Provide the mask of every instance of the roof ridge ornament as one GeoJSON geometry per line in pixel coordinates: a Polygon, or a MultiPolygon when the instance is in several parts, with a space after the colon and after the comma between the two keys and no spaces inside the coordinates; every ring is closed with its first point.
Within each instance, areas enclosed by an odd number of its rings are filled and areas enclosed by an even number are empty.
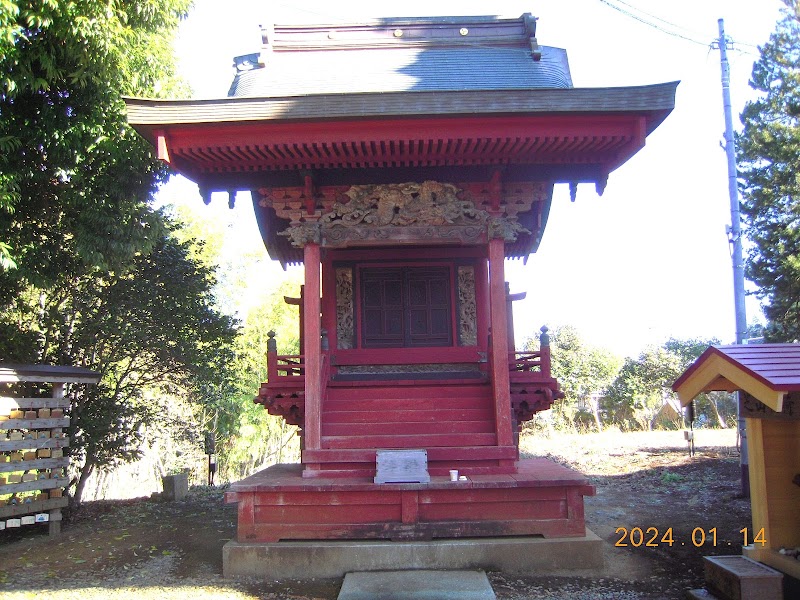
{"type": "Polygon", "coordinates": [[[529,38],[531,51],[531,55],[534,61],[538,62],[541,60],[542,50],[538,43],[536,36],[536,25],[539,17],[535,17],[530,13],[524,13],[522,16],[523,21],[529,38]]]}

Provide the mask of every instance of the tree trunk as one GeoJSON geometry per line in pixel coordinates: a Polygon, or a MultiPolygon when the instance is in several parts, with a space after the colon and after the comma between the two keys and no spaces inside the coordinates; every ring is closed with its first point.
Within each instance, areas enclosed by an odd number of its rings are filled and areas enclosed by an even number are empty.
{"type": "Polygon", "coordinates": [[[599,410],[597,404],[592,400],[592,411],[597,428],[599,434],[603,431],[602,425],[599,414],[599,410]]]}
{"type": "Polygon", "coordinates": [[[80,507],[84,490],[89,478],[95,469],[95,464],[88,460],[80,472],[80,474],[75,491],[70,501],[70,505],[72,509],[76,510],[80,507]]]}
{"type": "Polygon", "coordinates": [[[727,424],[725,422],[718,409],[717,403],[716,399],[709,397],[708,400],[711,405],[717,421],[720,428],[725,429],[727,428],[727,424]]]}

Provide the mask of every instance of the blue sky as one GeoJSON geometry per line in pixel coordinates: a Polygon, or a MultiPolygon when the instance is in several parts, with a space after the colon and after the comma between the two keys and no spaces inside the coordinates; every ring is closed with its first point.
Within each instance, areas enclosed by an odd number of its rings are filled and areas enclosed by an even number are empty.
{"type": "MultiPolygon", "coordinates": [[[[196,0],[196,8],[183,25],[177,47],[182,71],[198,97],[224,97],[232,78],[231,57],[259,49],[261,23],[350,22],[370,17],[499,14],[514,17],[528,11],[539,17],[537,36],[540,44],[567,48],[575,87],[622,86],[680,80],[675,110],[647,140],[645,148],[611,175],[603,197],[597,196],[592,185],[579,186],[577,201],[571,204],[566,186],[556,186],[550,218],[539,252],[523,266],[518,260],[506,264],[512,292],[528,291],[527,300],[514,304],[518,340],[535,333],[541,325],[574,324],[589,341],[625,355],[637,354],[645,345],[662,343],[667,337],[716,337],[727,343],[734,339],[731,261],[724,227],[730,222],[725,155],[720,146],[724,129],[718,52],[708,46],[717,36],[717,18],[725,18],[726,33],[736,42],[730,54],[734,120],[753,93],[747,84],[758,45],[766,41],[779,16],[780,1],[698,0],[608,0],[614,4],[693,40],[688,40],[654,29],[608,6],[604,0],[461,2],[273,2],[196,0]]],[[[216,195],[210,207],[203,206],[195,186],[176,178],[162,193],[163,200],[186,204],[226,222],[235,247],[258,247],[259,237],[248,200],[241,196],[234,211],[227,210],[227,197],[216,195]]],[[[261,284],[272,285],[282,276],[280,269],[265,265],[261,284]]],[[[748,301],[748,320],[758,319],[757,301],[748,301]]]]}

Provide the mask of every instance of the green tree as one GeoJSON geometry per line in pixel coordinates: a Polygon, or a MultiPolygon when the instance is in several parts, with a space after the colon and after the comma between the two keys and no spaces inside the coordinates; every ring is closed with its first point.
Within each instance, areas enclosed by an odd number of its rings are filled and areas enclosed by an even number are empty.
{"type": "Polygon", "coordinates": [[[298,306],[285,304],[284,297],[299,297],[299,282],[288,278],[280,284],[249,312],[236,346],[236,383],[234,391],[225,400],[226,406],[219,411],[218,432],[221,450],[220,470],[223,478],[234,479],[250,475],[255,469],[271,462],[289,461],[297,451],[296,427],[287,425],[283,419],[269,414],[263,406],[253,401],[261,384],[267,380],[267,350],[268,332],[275,331],[279,354],[299,354],[299,321],[298,306]]]}
{"type": "MultiPolygon", "coordinates": [[[[614,381],[609,387],[603,402],[604,411],[617,425],[627,428],[653,429],[657,418],[668,401],[678,404],[670,386],[696,358],[709,346],[720,343],[715,339],[682,339],[670,338],[660,347],[652,346],[643,350],[637,358],[628,358],[614,381]]],[[[735,407],[729,393],[700,394],[696,400],[697,412],[704,420],[724,428],[730,415],[735,414],[735,407]]]]}
{"type": "Polygon", "coordinates": [[[651,347],[642,351],[637,359],[627,358],[618,375],[609,388],[603,403],[604,409],[614,422],[625,428],[653,429],[655,419],[664,405],[666,400],[671,397],[670,385],[682,370],[682,360],[680,356],[662,347],[651,347]]]}
{"type": "Polygon", "coordinates": [[[178,240],[169,232],[150,253],[139,255],[125,274],[108,273],[102,278],[95,273],[72,278],[49,290],[32,290],[20,297],[0,315],[0,337],[17,341],[5,350],[7,358],[25,361],[35,356],[39,362],[83,366],[101,373],[100,385],[76,388],[71,398],[70,454],[79,469],[74,498],[79,504],[84,486],[91,473],[138,458],[147,429],[170,419],[169,396],[176,393],[200,403],[209,401],[205,394],[206,387],[223,385],[229,378],[235,332],[232,320],[216,311],[211,291],[214,281],[211,270],[189,258],[189,244],[178,240]],[[30,302],[32,292],[36,294],[37,303],[30,302]]]}
{"type": "MultiPolygon", "coordinates": [[[[621,360],[608,350],[588,344],[580,335],[577,329],[571,326],[558,326],[550,333],[552,373],[558,380],[565,397],[554,405],[553,411],[556,419],[563,423],[572,423],[583,415],[590,415],[599,431],[603,428],[598,410],[596,399],[613,380],[621,365],[621,360]]],[[[526,349],[538,349],[538,340],[531,338],[526,343],[526,349]]]]}
{"type": "Polygon", "coordinates": [[[80,268],[124,269],[137,253],[149,250],[160,239],[159,222],[146,203],[148,198],[167,174],[166,167],[154,158],[147,144],[126,125],[122,94],[156,96],[176,93],[182,87],[176,76],[171,44],[180,18],[189,7],[189,0],[133,0],[125,2],[32,0],[22,2],[0,1],[0,245],[0,268],[7,276],[0,283],[0,301],[20,291],[26,281],[45,286],[66,271],[80,276],[80,268]],[[7,275],[13,260],[18,268],[16,276],[7,275]]]}
{"type": "Polygon", "coordinates": [[[151,207],[151,196],[170,171],[154,157],[150,146],[127,126],[122,95],[179,96],[186,90],[176,75],[172,44],[179,21],[191,5],[189,0],[130,0],[125,2],[33,0],[23,2],[0,0],[0,356],[8,360],[85,366],[102,372],[101,384],[75,394],[72,412],[73,456],[83,468],[77,482],[77,499],[90,472],[136,458],[148,424],[164,423],[171,418],[166,401],[175,394],[210,403],[232,385],[227,377],[234,332],[231,321],[214,310],[212,271],[192,258],[191,245],[178,240],[173,226],[151,207]]]}
{"type": "Polygon", "coordinates": [[[796,0],[783,0],[785,5],[782,17],[767,43],[760,48],[760,57],[752,70],[751,85],[759,94],[756,99],[747,103],[742,114],[743,130],[737,141],[746,235],[752,244],[747,261],[747,275],[758,287],[758,295],[765,303],[765,311],[769,324],[765,333],[768,339],[776,341],[800,340],[800,176],[800,24],[800,3],[796,0]]]}

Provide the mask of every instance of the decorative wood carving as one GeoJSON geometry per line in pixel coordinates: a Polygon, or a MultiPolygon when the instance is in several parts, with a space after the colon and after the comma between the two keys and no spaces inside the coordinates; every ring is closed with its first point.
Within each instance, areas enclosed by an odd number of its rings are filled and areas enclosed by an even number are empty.
{"type": "Polygon", "coordinates": [[[293,246],[300,247],[311,241],[330,247],[363,246],[383,244],[446,243],[481,244],[494,237],[510,242],[515,241],[520,233],[531,233],[517,222],[517,214],[531,210],[533,203],[547,200],[551,185],[546,183],[528,183],[510,184],[502,190],[503,201],[498,208],[497,183],[493,186],[486,184],[465,184],[463,189],[448,183],[426,181],[421,183],[411,182],[399,184],[363,185],[352,186],[345,191],[339,187],[321,188],[315,192],[322,207],[309,214],[303,209],[308,205],[305,190],[292,188],[260,189],[260,205],[272,207],[278,216],[290,220],[291,226],[279,234],[289,238],[293,246]]]}
{"type": "Polygon", "coordinates": [[[336,300],[337,322],[337,349],[352,349],[354,345],[355,334],[354,325],[353,276],[353,272],[351,267],[336,268],[336,300]]]}
{"type": "Polygon", "coordinates": [[[490,239],[501,239],[507,242],[514,242],[520,233],[525,233],[530,234],[531,232],[520,224],[516,219],[497,217],[492,217],[488,223],[487,234],[490,239]]]}
{"type": "Polygon", "coordinates": [[[285,230],[278,233],[279,236],[288,237],[293,247],[304,247],[308,242],[321,243],[321,229],[319,223],[315,222],[307,222],[292,225],[285,230]]]}
{"type": "Polygon", "coordinates": [[[332,211],[322,216],[320,221],[330,227],[353,227],[365,224],[377,227],[393,226],[398,227],[426,225],[438,226],[451,225],[475,225],[485,223],[488,218],[488,212],[476,208],[473,202],[458,198],[459,190],[455,185],[430,181],[419,183],[353,186],[345,193],[351,200],[346,203],[335,202],[332,211]]]}
{"type": "Polygon", "coordinates": [[[458,305],[459,315],[459,345],[464,346],[472,346],[477,345],[477,314],[475,290],[475,280],[474,267],[470,266],[459,266],[457,272],[458,305]]]}

